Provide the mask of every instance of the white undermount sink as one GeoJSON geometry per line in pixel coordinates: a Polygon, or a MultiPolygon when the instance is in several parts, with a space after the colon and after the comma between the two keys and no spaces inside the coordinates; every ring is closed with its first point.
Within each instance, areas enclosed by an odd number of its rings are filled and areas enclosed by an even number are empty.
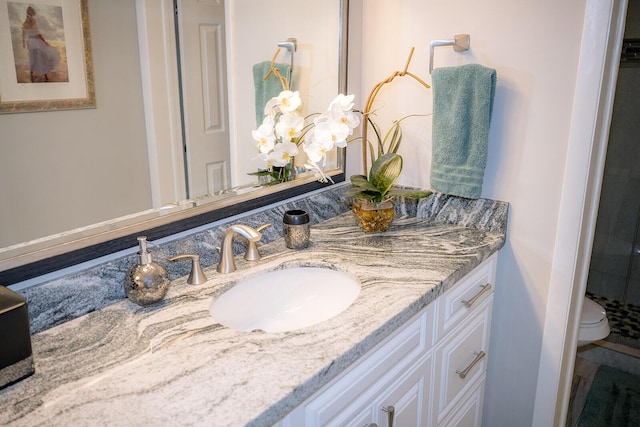
{"type": "Polygon", "coordinates": [[[213,301],[210,307],[210,314],[216,322],[233,329],[246,332],[257,330],[268,332],[285,332],[311,326],[336,316],[352,304],[360,293],[360,283],[348,274],[327,268],[313,267],[294,267],[285,269],[272,271],[241,281],[213,301]]]}

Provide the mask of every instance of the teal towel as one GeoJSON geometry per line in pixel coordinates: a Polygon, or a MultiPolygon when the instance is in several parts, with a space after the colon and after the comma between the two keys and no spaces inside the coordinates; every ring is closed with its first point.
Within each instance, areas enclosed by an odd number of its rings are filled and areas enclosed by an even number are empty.
{"type": "Polygon", "coordinates": [[[465,66],[437,68],[432,71],[433,104],[431,187],[434,191],[466,198],[479,198],[481,194],[488,149],[488,136],[494,97],[497,71],[477,64],[470,64],[465,66]]]}
{"type": "MultiPolygon", "coordinates": [[[[266,80],[263,80],[265,75],[271,70],[271,61],[264,61],[253,66],[253,72],[255,91],[255,99],[256,121],[258,127],[262,124],[264,117],[264,108],[267,102],[272,98],[277,96],[283,89],[280,81],[272,72],[266,80]]],[[[282,64],[275,63],[274,66],[282,76],[286,78],[290,83],[291,75],[291,66],[282,64]]]]}

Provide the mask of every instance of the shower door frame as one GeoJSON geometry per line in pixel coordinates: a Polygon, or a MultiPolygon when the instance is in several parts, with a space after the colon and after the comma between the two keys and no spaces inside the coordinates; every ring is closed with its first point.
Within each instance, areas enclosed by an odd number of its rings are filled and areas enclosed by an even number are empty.
{"type": "Polygon", "coordinates": [[[541,351],[533,419],[533,425],[563,426],[566,420],[577,345],[577,337],[593,242],[606,154],[618,68],[621,42],[623,37],[628,0],[587,0],[579,64],[578,66],[568,149],[550,281],[541,351]]]}
{"type": "Polygon", "coordinates": [[[586,289],[605,161],[619,62],[621,44],[623,36],[628,0],[587,0],[581,46],[565,170],[549,288],[551,292],[547,304],[532,425],[564,426],[566,420],[578,339],[583,299],[586,289]]]}

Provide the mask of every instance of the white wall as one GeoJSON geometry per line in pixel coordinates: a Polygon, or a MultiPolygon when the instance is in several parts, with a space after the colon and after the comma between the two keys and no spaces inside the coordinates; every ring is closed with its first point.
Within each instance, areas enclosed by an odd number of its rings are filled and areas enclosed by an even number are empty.
{"type": "MultiPolygon", "coordinates": [[[[458,54],[446,47],[436,48],[434,67],[478,63],[497,69],[497,87],[489,141],[489,155],[482,196],[507,201],[511,206],[507,243],[501,252],[499,265],[484,424],[491,426],[531,426],[543,332],[560,204],[585,7],[585,2],[559,2],[548,0],[533,2],[497,0],[448,2],[431,0],[398,0],[391,5],[383,0],[367,0],[364,4],[361,90],[365,97],[372,86],[396,70],[402,69],[411,45],[416,47],[410,71],[430,81],[428,73],[428,45],[431,40],[449,38],[458,33],[470,33],[472,50],[458,54]]],[[[404,146],[405,169],[400,181],[405,184],[429,187],[431,117],[406,122],[404,146]]],[[[411,113],[431,113],[431,96],[406,77],[378,97],[384,101],[383,114],[391,119],[411,113]]]]}

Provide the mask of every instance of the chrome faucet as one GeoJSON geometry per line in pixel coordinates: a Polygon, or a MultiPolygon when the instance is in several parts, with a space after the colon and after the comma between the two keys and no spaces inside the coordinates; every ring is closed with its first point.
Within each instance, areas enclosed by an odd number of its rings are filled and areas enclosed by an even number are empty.
{"type": "MultiPolygon", "coordinates": [[[[236,270],[233,254],[233,239],[236,233],[239,234],[249,240],[250,247],[255,246],[255,243],[261,239],[262,235],[259,231],[249,226],[240,224],[236,224],[230,226],[225,232],[220,250],[220,261],[217,267],[217,271],[221,273],[230,273],[236,270]]],[[[248,258],[246,254],[244,258],[248,258]]],[[[254,254],[254,259],[256,259],[254,254]]]]}

